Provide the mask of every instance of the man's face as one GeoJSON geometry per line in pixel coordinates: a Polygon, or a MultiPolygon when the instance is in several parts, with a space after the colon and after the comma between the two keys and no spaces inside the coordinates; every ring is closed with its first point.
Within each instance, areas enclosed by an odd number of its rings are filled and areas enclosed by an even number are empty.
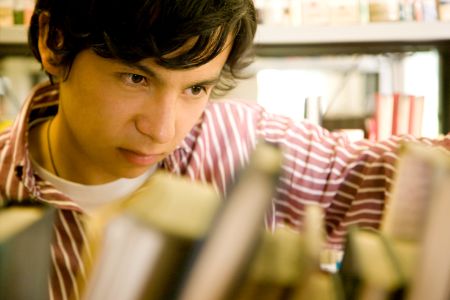
{"type": "Polygon", "coordinates": [[[69,180],[87,184],[95,184],[104,183],[122,177],[134,177],[140,175],[173,151],[199,119],[209,99],[211,91],[216,83],[229,53],[229,47],[211,61],[199,67],[186,70],[169,70],[158,65],[151,59],[145,59],[133,65],[127,65],[117,61],[100,57],[90,50],[83,51],[75,59],[67,79],[61,82],[60,93],[60,108],[53,125],[57,134],[55,142],[60,164],[59,169],[70,172],[69,180]]]}

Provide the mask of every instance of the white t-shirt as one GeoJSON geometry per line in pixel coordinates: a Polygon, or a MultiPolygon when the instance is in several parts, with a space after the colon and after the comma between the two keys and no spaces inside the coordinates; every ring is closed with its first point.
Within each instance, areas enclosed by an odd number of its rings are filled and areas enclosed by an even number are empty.
{"type": "Polygon", "coordinates": [[[122,178],[108,183],[97,185],[85,185],[69,181],[59,177],[48,171],[31,159],[33,167],[38,175],[45,180],[53,184],[55,188],[67,195],[77,203],[85,212],[89,214],[101,207],[119,200],[130,195],[140,187],[156,170],[156,165],[151,167],[148,171],[138,177],[130,179],[126,178],[122,178]]]}

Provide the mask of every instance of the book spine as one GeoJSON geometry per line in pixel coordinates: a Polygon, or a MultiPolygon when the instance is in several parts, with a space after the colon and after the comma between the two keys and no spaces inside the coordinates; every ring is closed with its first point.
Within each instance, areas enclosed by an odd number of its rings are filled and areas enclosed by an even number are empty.
{"type": "Polygon", "coordinates": [[[383,22],[398,21],[400,17],[399,10],[399,4],[398,0],[369,0],[369,4],[370,22],[383,22]]]}
{"type": "Polygon", "coordinates": [[[376,94],[375,101],[375,112],[376,134],[376,140],[382,140],[386,139],[390,137],[392,133],[393,119],[393,96],[389,95],[376,94]]]}
{"type": "Polygon", "coordinates": [[[330,14],[328,2],[325,0],[303,0],[302,5],[302,19],[304,24],[325,24],[329,23],[330,19],[330,14]]]}
{"type": "Polygon", "coordinates": [[[14,4],[12,0],[0,0],[0,27],[4,27],[12,26],[14,23],[14,14],[13,12],[14,4]]]}
{"type": "Polygon", "coordinates": [[[438,12],[439,10],[439,20],[445,22],[450,22],[450,0],[440,0],[439,3],[438,12]]]}
{"type": "Polygon", "coordinates": [[[354,24],[360,22],[360,17],[359,0],[335,0],[333,1],[329,1],[330,17],[330,24],[354,24]]]}
{"type": "Polygon", "coordinates": [[[260,239],[265,217],[270,206],[281,169],[282,154],[280,148],[260,141],[252,154],[249,165],[238,174],[237,180],[228,194],[226,203],[216,219],[214,224],[189,273],[180,291],[178,299],[185,300],[196,299],[213,300],[226,298],[234,290],[237,281],[244,271],[243,267],[247,264],[256,249],[256,245],[260,239]]]}

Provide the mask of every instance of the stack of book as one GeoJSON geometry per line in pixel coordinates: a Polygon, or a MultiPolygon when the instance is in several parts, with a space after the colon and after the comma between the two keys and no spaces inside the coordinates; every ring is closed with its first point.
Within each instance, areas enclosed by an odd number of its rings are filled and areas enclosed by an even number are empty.
{"type": "Polygon", "coordinates": [[[9,206],[0,208],[0,299],[4,299],[25,300],[29,299],[44,300],[48,299],[48,280],[51,262],[50,247],[52,240],[52,234],[53,224],[55,217],[55,209],[45,206],[29,203],[25,206],[22,202],[22,206],[9,206]]]}
{"type": "Polygon", "coordinates": [[[351,24],[362,24],[372,22],[406,22],[417,21],[421,22],[428,21],[450,21],[449,8],[450,5],[448,0],[443,1],[427,0],[255,0],[255,5],[257,9],[259,23],[263,24],[296,26],[307,25],[328,25],[351,24]]]}
{"type": "MultiPolygon", "coordinates": [[[[83,299],[140,299],[219,300],[223,299],[244,300],[249,299],[276,300],[411,299],[447,300],[450,295],[450,239],[444,230],[449,227],[448,214],[450,210],[450,155],[446,150],[415,144],[405,144],[402,149],[390,196],[386,201],[385,213],[379,230],[350,227],[340,268],[324,268],[323,254],[331,250],[325,248],[324,210],[318,205],[306,205],[301,230],[279,227],[272,232],[264,230],[264,219],[270,207],[280,173],[282,154],[276,146],[260,143],[251,157],[248,167],[242,170],[224,199],[220,198],[212,186],[159,171],[138,191],[121,203],[98,212],[89,222],[88,231],[93,262],[87,265],[87,280],[79,279],[79,287],[83,299]]],[[[8,208],[0,210],[0,299],[45,299],[46,295],[52,225],[52,208],[8,208]],[[31,242],[33,251],[29,252],[31,242]]]]}
{"type": "Polygon", "coordinates": [[[86,285],[81,285],[79,290],[84,290],[84,299],[226,299],[235,289],[261,239],[261,233],[281,169],[282,156],[280,150],[276,146],[263,143],[259,143],[249,161],[249,165],[238,174],[238,179],[227,193],[227,197],[222,201],[211,186],[160,171],[153,175],[150,180],[121,206],[101,212],[91,220],[90,239],[97,241],[90,251],[97,258],[88,271],[90,278],[86,285]]]}
{"type": "Polygon", "coordinates": [[[372,124],[369,129],[369,137],[374,140],[383,140],[388,138],[393,135],[411,134],[419,138],[422,134],[424,104],[424,96],[407,95],[399,93],[395,93],[389,95],[377,94],[375,98],[375,115],[372,121],[372,124]]]}
{"type": "Polygon", "coordinates": [[[344,288],[346,299],[400,299],[417,300],[422,299],[445,300],[450,298],[450,238],[446,231],[449,226],[448,212],[450,211],[450,154],[445,150],[438,148],[429,148],[415,144],[406,144],[403,149],[390,197],[387,202],[381,228],[377,230],[368,230],[355,227],[350,230],[340,273],[344,288]]]}

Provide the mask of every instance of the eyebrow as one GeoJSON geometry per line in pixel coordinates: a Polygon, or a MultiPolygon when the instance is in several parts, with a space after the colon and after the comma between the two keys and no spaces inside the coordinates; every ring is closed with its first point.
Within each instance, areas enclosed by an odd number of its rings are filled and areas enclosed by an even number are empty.
{"type": "MultiPolygon", "coordinates": [[[[147,66],[139,63],[132,63],[127,65],[129,66],[129,67],[138,69],[144,73],[149,77],[153,78],[159,81],[161,81],[157,74],[157,73],[147,66]]],[[[193,82],[193,83],[188,85],[189,87],[196,86],[211,86],[217,84],[220,80],[220,74],[208,79],[202,80],[197,82],[193,82]]]]}

